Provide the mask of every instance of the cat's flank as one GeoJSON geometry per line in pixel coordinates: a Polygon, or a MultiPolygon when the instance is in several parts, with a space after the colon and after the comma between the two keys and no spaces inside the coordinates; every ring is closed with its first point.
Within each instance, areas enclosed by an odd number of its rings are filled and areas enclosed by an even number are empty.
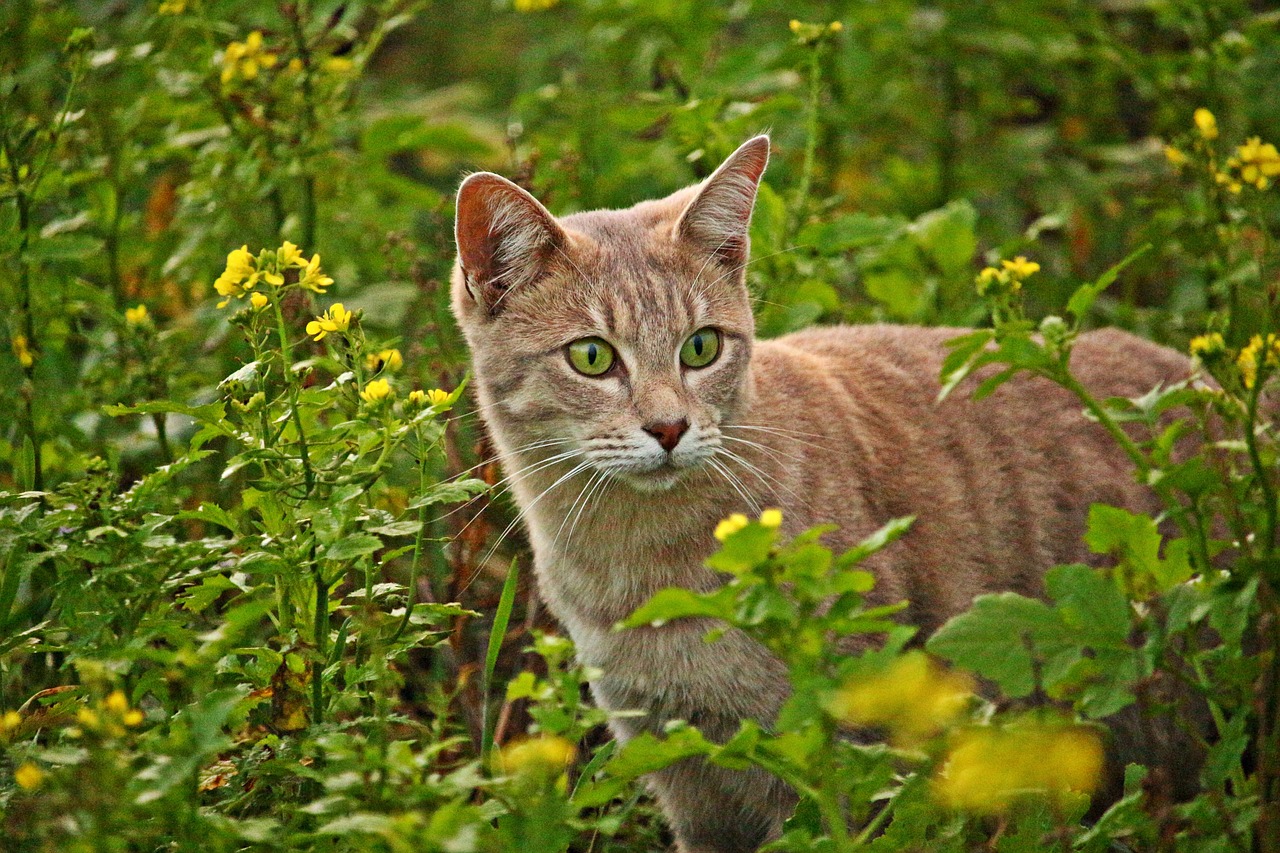
{"type": "MultiPolygon", "coordinates": [[[[665,586],[712,589],[722,581],[702,563],[716,546],[712,529],[729,514],[779,507],[791,535],[820,522],[840,525],[828,544],[846,548],[890,519],[914,514],[919,520],[903,540],[876,556],[874,602],[911,601],[907,619],[930,632],[985,591],[1012,590],[1038,596],[1043,572],[1054,563],[1088,560],[1081,540],[1087,509],[1094,502],[1144,509],[1151,502],[1108,435],[1082,417],[1077,400],[1044,380],[1013,381],[979,404],[959,393],[936,403],[943,344],[960,330],[884,326],[816,328],[770,341],[756,341],[745,275],[750,215],[770,148],[766,137],[745,143],[703,183],[631,208],[554,217],[528,193],[495,174],[473,174],[459,188],[453,307],[471,349],[481,409],[527,524],[542,597],[575,640],[581,660],[604,673],[592,686],[596,701],[609,710],[639,709],[649,713],[612,722],[619,739],[674,718],[689,720],[714,739],[730,736],[744,717],[770,721],[788,692],[783,665],[743,635],[731,632],[714,644],[702,641],[707,626],[693,619],[619,633],[612,626],[665,586]]],[[[731,771],[688,760],[649,780],[684,852],[749,851],[775,836],[796,800],[786,786],[760,771],[731,771]]],[[[1133,396],[1190,374],[1187,359],[1122,332],[1084,334],[1072,356],[1076,373],[1095,394],[1133,396]]]]}

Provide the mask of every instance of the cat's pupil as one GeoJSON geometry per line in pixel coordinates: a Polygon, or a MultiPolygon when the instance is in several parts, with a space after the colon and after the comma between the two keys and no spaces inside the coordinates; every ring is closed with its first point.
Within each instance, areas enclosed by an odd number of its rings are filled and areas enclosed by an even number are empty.
{"type": "Polygon", "coordinates": [[[593,343],[588,344],[587,357],[588,364],[593,365],[596,363],[598,352],[597,346],[593,343]]]}
{"type": "Polygon", "coordinates": [[[701,335],[695,335],[692,342],[694,351],[696,355],[701,356],[703,352],[704,346],[703,340],[701,335]]]}

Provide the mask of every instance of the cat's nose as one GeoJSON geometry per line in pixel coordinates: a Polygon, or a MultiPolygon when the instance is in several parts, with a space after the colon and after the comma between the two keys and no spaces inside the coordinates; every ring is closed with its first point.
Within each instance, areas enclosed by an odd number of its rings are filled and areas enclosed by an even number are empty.
{"type": "Polygon", "coordinates": [[[689,426],[688,420],[683,418],[678,421],[652,423],[643,427],[644,431],[653,436],[665,451],[671,452],[677,445],[689,426]]]}

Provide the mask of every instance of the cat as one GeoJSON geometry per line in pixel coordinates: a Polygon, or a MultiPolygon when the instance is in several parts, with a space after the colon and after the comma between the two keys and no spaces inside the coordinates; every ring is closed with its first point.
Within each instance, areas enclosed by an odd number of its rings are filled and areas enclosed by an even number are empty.
{"type": "MultiPolygon", "coordinates": [[[[714,740],[728,738],[745,717],[769,722],[788,694],[784,666],[761,647],[735,631],[710,644],[701,620],[677,620],[660,627],[615,631],[613,626],[664,586],[712,590],[723,580],[702,564],[716,546],[712,529],[731,513],[781,508],[785,535],[825,522],[840,525],[827,544],[842,550],[897,516],[918,516],[912,531],[869,563],[878,580],[871,603],[911,602],[904,618],[927,635],[982,593],[1007,590],[1041,596],[1043,571],[1056,563],[1088,561],[1082,538],[1088,507],[1095,502],[1151,511],[1154,498],[1134,480],[1129,462],[1100,427],[1084,420],[1078,400],[1043,379],[1016,379],[979,404],[958,393],[937,402],[944,343],[965,330],[882,325],[814,328],[771,340],[756,340],[746,278],[750,219],[771,143],[762,135],[745,142],[706,180],[659,200],[556,218],[529,193],[492,172],[471,174],[458,189],[452,307],[471,350],[479,405],[528,528],[541,596],[575,641],[581,662],[603,673],[590,687],[603,708],[646,711],[610,722],[620,740],[673,719],[687,719],[714,740]]],[[[787,786],[762,771],[733,771],[690,760],[654,774],[648,780],[683,853],[741,853],[776,837],[796,801],[787,786]]],[[[1117,330],[1082,334],[1072,357],[1077,376],[1097,395],[1130,397],[1190,376],[1191,364],[1179,354],[1117,330]]]]}

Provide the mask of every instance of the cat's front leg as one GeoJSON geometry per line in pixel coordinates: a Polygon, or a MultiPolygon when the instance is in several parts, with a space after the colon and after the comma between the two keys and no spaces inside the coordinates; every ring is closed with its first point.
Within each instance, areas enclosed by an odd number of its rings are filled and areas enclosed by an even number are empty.
{"type": "Polygon", "coordinates": [[[795,809],[795,793],[777,778],[759,769],[731,770],[715,766],[700,757],[684,760],[650,775],[647,780],[669,822],[676,839],[678,853],[754,853],[761,845],[779,837],[783,823],[795,809]]]}

